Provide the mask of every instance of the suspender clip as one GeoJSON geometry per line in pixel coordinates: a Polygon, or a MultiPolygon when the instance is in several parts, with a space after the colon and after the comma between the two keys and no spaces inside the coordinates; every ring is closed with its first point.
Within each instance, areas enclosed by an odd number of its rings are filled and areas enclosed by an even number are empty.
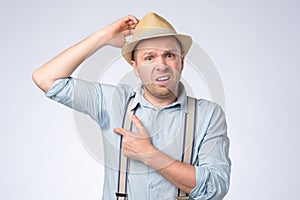
{"type": "Polygon", "coordinates": [[[115,193],[117,197],[123,197],[127,198],[128,195],[125,193],[119,193],[117,192],[115,193]]]}

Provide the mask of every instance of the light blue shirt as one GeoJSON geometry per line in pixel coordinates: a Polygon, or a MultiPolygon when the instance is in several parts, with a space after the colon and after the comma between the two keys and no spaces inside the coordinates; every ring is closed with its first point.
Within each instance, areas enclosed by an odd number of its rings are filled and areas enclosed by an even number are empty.
{"type": "MultiPolygon", "coordinates": [[[[105,162],[105,173],[103,193],[103,200],[107,200],[116,199],[115,194],[117,190],[118,159],[119,153],[120,135],[113,133],[113,128],[121,127],[123,117],[126,107],[126,103],[131,96],[135,96],[131,109],[136,109],[136,114],[147,130],[153,144],[156,148],[175,159],[180,160],[181,156],[182,144],[181,127],[183,114],[187,112],[187,98],[185,90],[180,82],[179,95],[177,101],[159,110],[147,101],[143,96],[143,88],[142,86],[134,90],[130,86],[124,85],[113,86],[72,78],[58,79],[53,86],[47,91],[46,96],[78,111],[87,114],[98,123],[103,135],[103,139],[105,162]]],[[[196,186],[190,193],[190,199],[202,200],[207,199],[223,199],[229,188],[231,163],[228,156],[229,146],[229,140],[227,136],[227,130],[226,121],[224,113],[219,105],[208,100],[198,99],[198,105],[196,127],[195,146],[194,150],[193,163],[196,173],[196,186]]],[[[171,200],[176,199],[178,189],[157,172],[139,161],[131,160],[130,171],[128,178],[128,200],[171,200]]],[[[136,131],[135,126],[132,131],[136,131]]]]}

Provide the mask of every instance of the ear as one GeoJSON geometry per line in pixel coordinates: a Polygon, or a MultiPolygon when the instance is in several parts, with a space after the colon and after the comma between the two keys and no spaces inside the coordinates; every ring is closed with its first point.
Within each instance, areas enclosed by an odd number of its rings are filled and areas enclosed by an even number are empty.
{"type": "Polygon", "coordinates": [[[136,62],[132,60],[131,63],[132,68],[133,67],[134,72],[137,77],[140,77],[139,74],[137,67],[137,66],[136,62]]]}
{"type": "Polygon", "coordinates": [[[185,55],[183,54],[181,57],[181,72],[183,70],[184,66],[185,55]]]}

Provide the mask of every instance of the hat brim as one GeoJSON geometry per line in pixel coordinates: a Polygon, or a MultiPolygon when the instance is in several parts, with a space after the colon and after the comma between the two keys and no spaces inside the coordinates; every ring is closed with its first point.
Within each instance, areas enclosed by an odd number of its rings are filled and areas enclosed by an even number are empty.
{"type": "Polygon", "coordinates": [[[132,52],[138,43],[144,40],[156,38],[162,37],[173,36],[177,38],[180,42],[182,46],[182,52],[185,56],[187,54],[192,44],[192,39],[190,36],[182,34],[172,33],[167,34],[165,33],[166,34],[161,34],[153,35],[143,39],[127,43],[123,46],[122,51],[122,55],[125,60],[130,64],[131,64],[132,58],[132,52]]]}

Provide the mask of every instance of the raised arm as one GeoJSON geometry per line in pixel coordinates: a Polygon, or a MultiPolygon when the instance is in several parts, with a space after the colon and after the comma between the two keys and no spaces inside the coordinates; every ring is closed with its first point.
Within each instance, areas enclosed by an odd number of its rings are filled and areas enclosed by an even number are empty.
{"type": "Polygon", "coordinates": [[[63,78],[69,77],[82,62],[94,53],[101,48],[106,45],[117,47],[121,47],[127,42],[125,37],[131,34],[131,30],[135,28],[138,23],[138,19],[133,16],[129,15],[120,19],[109,25],[103,29],[92,34],[88,37],[71,47],[61,53],[49,61],[33,72],[32,77],[34,81],[40,89],[46,92],[53,85],[55,80],[63,78]]]}

